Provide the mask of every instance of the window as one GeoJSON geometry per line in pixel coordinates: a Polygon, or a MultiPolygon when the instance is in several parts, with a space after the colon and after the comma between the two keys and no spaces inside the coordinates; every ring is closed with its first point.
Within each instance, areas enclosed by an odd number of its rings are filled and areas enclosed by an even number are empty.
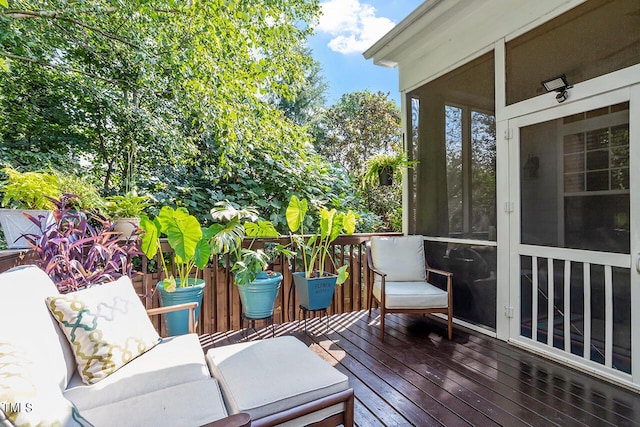
{"type": "Polygon", "coordinates": [[[411,107],[408,118],[411,131],[411,147],[412,159],[419,161],[418,166],[410,170],[409,203],[409,233],[431,236],[486,240],[495,240],[496,234],[495,191],[496,143],[494,105],[494,54],[490,52],[408,94],[408,103],[411,107]]]}
{"type": "Polygon", "coordinates": [[[495,119],[494,114],[479,112],[467,107],[445,105],[445,132],[446,146],[449,236],[466,237],[495,240],[495,176],[496,154],[495,119]]]}
{"type": "Polygon", "coordinates": [[[630,245],[629,136],[629,103],[623,103],[521,128],[521,203],[522,227],[521,242],[528,244],[620,253],[629,253],[630,245]],[[540,166],[535,175],[530,174],[529,165],[532,158],[540,166]]]}

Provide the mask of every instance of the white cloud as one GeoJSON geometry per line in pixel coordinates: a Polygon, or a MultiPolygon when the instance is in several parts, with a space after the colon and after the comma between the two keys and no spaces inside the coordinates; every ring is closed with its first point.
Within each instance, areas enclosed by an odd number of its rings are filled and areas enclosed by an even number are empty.
{"type": "Polygon", "coordinates": [[[361,53],[372,45],[395,25],[391,20],[385,17],[377,17],[375,8],[369,4],[362,3],[358,0],[330,0],[321,4],[322,8],[322,14],[316,27],[317,32],[328,34],[333,37],[328,45],[332,50],[344,54],[361,53]]]}

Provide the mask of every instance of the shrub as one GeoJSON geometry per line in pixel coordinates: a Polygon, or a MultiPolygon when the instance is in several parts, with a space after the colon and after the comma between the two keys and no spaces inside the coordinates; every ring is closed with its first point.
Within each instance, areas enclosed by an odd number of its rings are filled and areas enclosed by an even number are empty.
{"type": "MultiPolygon", "coordinates": [[[[28,218],[40,228],[43,236],[25,235],[38,259],[37,263],[52,279],[60,292],[66,293],[100,283],[112,281],[124,275],[132,276],[132,257],[142,254],[137,248],[137,239],[119,240],[119,233],[115,232],[113,224],[108,220],[94,215],[90,222],[85,213],[71,209],[69,205],[73,195],[65,195],[59,200],[52,200],[56,207],[54,211],[54,223],[44,228],[39,219],[27,214],[28,218]]],[[[135,229],[134,236],[139,235],[139,229],[135,229]]]]}

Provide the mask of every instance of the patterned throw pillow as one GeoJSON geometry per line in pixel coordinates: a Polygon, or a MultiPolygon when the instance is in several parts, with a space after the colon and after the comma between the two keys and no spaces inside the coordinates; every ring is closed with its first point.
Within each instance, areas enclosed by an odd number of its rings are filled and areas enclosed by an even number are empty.
{"type": "Polygon", "coordinates": [[[5,342],[0,342],[0,425],[7,420],[17,427],[44,426],[92,426],[78,412],[74,405],[65,398],[57,384],[45,381],[44,375],[39,375],[37,367],[31,361],[28,354],[13,343],[5,342]],[[5,421],[2,416],[6,415],[5,421]]]}
{"type": "Polygon", "coordinates": [[[86,384],[93,384],[105,378],[138,356],[149,350],[159,343],[161,339],[148,317],[146,312],[128,277],[122,277],[116,281],[99,285],[79,291],[47,298],[46,302],[50,310],[59,323],[71,345],[82,381],[86,384]]]}

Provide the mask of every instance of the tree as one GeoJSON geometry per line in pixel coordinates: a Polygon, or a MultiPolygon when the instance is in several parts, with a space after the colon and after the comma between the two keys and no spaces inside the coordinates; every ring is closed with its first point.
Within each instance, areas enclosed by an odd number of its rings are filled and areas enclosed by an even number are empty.
{"type": "Polygon", "coordinates": [[[316,138],[316,144],[320,153],[330,160],[339,164],[350,174],[357,177],[362,174],[366,161],[371,155],[387,152],[398,151],[401,147],[402,135],[401,128],[400,111],[393,101],[388,98],[388,94],[380,92],[374,93],[368,90],[344,94],[337,103],[327,109],[314,131],[316,138]]]}
{"type": "MultiPolygon", "coordinates": [[[[281,98],[274,101],[277,107],[284,112],[286,118],[298,125],[313,125],[318,119],[324,109],[326,98],[327,83],[322,73],[322,69],[320,63],[314,60],[309,71],[307,73],[304,84],[291,99],[281,98]]],[[[307,56],[311,56],[311,50],[305,49],[302,53],[307,56]]]]}
{"type": "MultiPolygon", "coordinates": [[[[284,217],[284,203],[293,193],[328,206],[351,201],[348,177],[318,156],[303,125],[323,94],[320,71],[302,47],[311,30],[308,25],[319,12],[318,0],[217,0],[182,2],[168,0],[125,2],[51,0],[47,1],[14,1],[7,10],[0,9],[0,57],[7,69],[1,72],[0,110],[7,123],[24,123],[21,133],[3,127],[0,136],[4,143],[20,145],[30,140],[30,148],[40,152],[39,159],[61,167],[75,166],[92,174],[101,182],[105,192],[124,191],[132,186],[153,195],[157,202],[185,206],[204,222],[210,221],[209,210],[215,201],[227,198],[244,206],[255,205],[278,225],[284,217]],[[36,101],[31,90],[36,82],[59,97],[38,96],[36,101]],[[44,111],[56,110],[60,117],[54,130],[44,111]],[[26,93],[28,101],[15,103],[12,93],[26,93]],[[47,108],[31,109],[33,103],[47,108]]],[[[10,150],[5,157],[16,159],[17,150],[10,150]]],[[[23,161],[39,163],[32,156],[23,161]]]]}
{"type": "Polygon", "coordinates": [[[349,174],[356,188],[357,195],[356,200],[362,201],[361,210],[375,214],[367,216],[368,231],[401,231],[402,223],[401,201],[402,193],[400,180],[396,179],[393,185],[388,187],[380,187],[361,184],[365,170],[367,160],[374,155],[383,153],[394,154],[402,151],[402,132],[401,127],[400,112],[395,103],[388,98],[388,94],[362,91],[344,94],[336,104],[328,108],[312,131],[315,135],[318,151],[329,160],[338,164],[349,174]]]}
{"type": "MultiPolygon", "coordinates": [[[[232,0],[177,2],[170,0],[111,3],[106,1],[75,2],[68,0],[33,1],[15,0],[7,9],[0,9],[0,65],[4,70],[3,80],[24,74],[17,84],[28,90],[30,83],[48,72],[66,79],[73,97],[58,105],[67,121],[73,120],[82,138],[83,160],[91,162],[106,187],[131,185],[141,173],[145,179],[153,179],[155,160],[163,160],[177,173],[186,157],[187,164],[198,156],[198,144],[206,134],[220,142],[218,167],[229,169],[228,157],[245,149],[245,142],[254,139],[270,139],[271,123],[283,131],[294,126],[266,101],[266,94],[290,100],[302,85],[312,60],[290,46],[300,45],[312,31],[308,25],[320,11],[316,0],[252,1],[232,0]]],[[[43,133],[22,110],[14,112],[6,109],[7,97],[2,95],[3,116],[26,122],[30,135],[3,132],[2,141],[20,142],[43,133]]]]}

